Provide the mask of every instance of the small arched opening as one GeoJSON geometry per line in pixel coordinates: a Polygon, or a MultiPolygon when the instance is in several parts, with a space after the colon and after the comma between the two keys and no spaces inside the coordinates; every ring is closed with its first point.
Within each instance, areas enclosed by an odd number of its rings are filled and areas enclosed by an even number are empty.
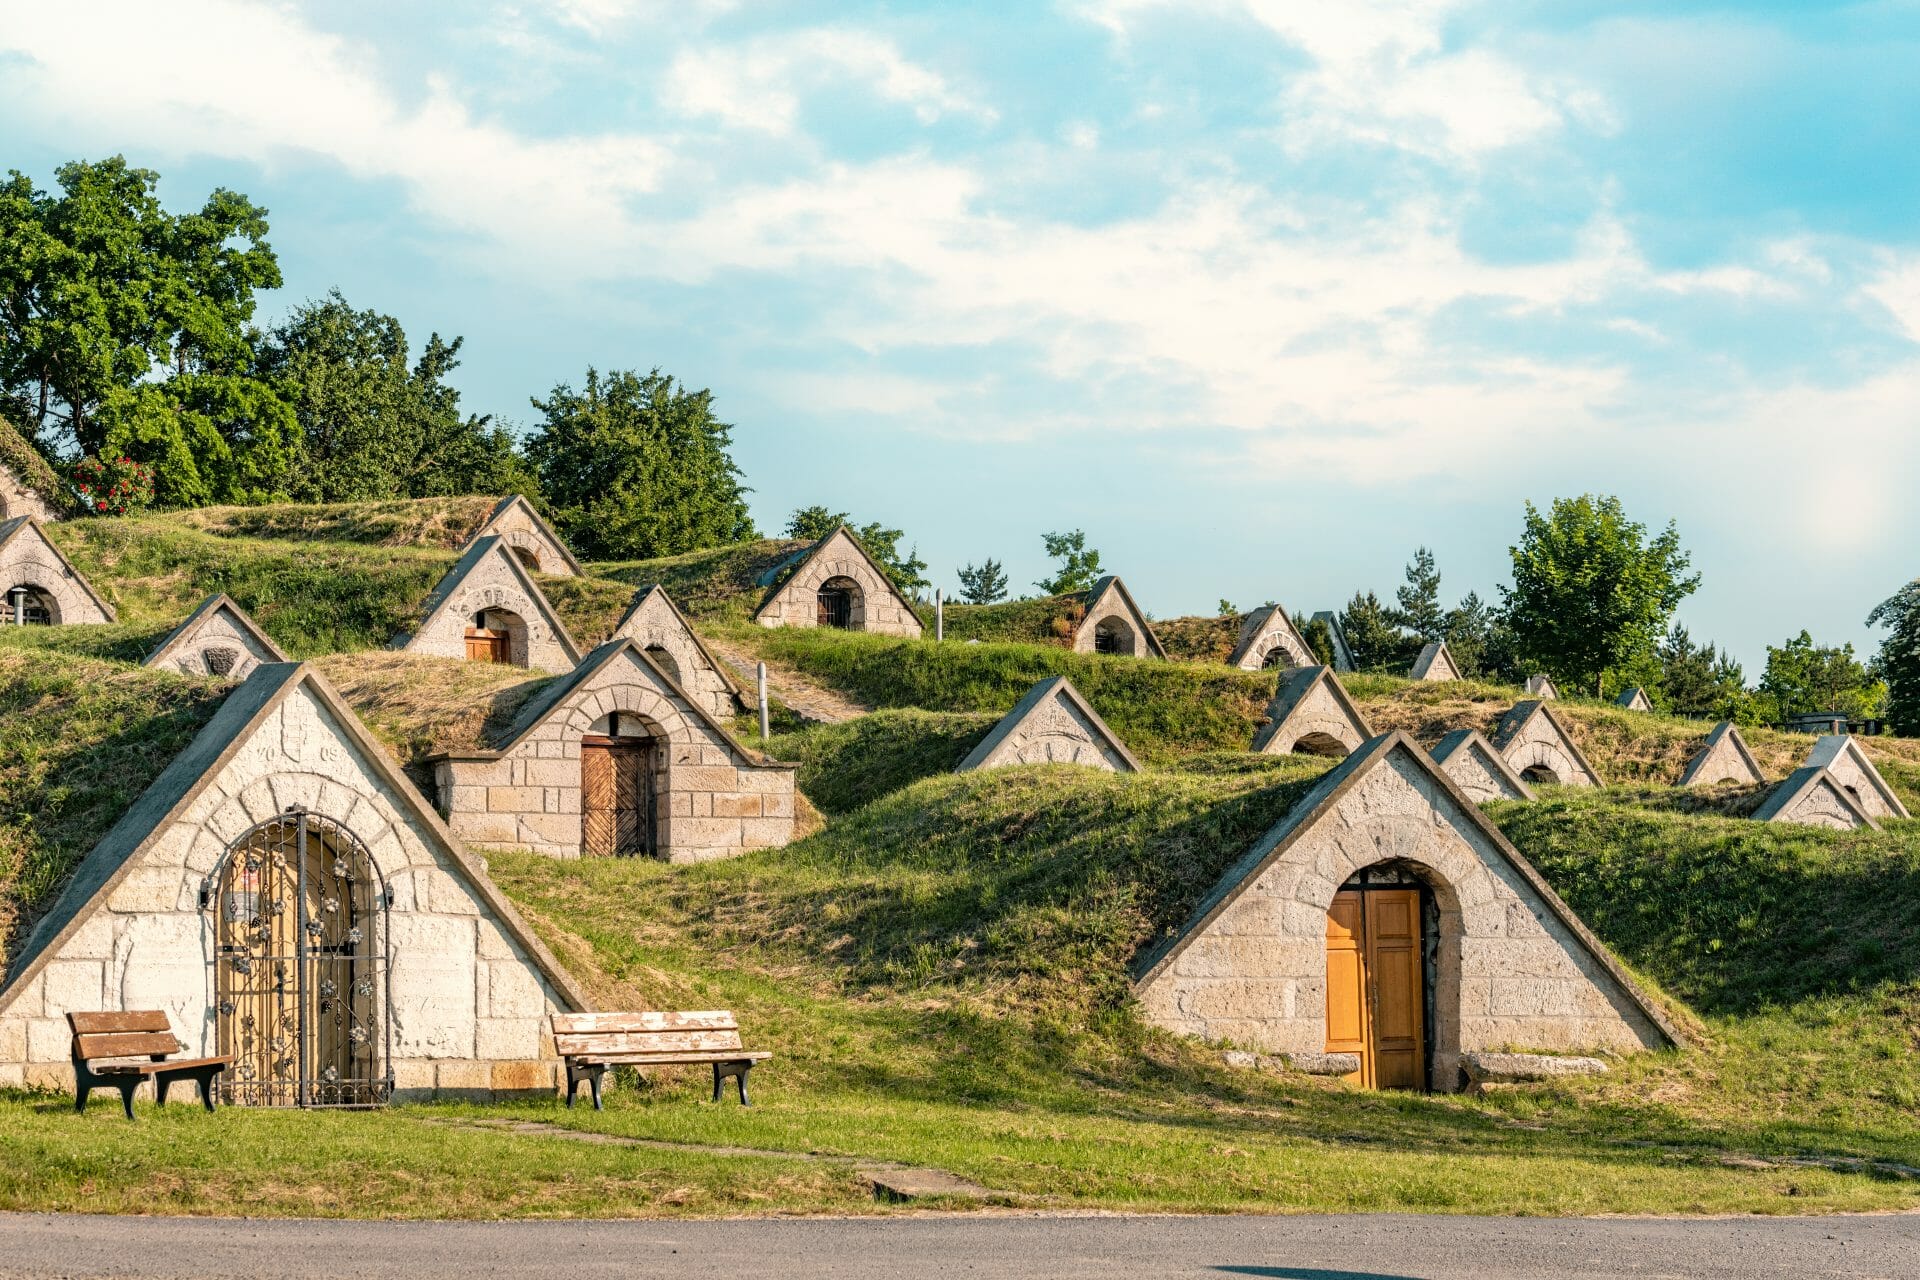
{"type": "Polygon", "coordinates": [[[1271,670],[1290,670],[1302,665],[1284,643],[1276,642],[1262,660],[1262,669],[1271,670]]]}
{"type": "Polygon", "coordinates": [[[15,625],[53,625],[59,622],[58,605],[52,596],[29,584],[17,584],[9,589],[4,600],[4,615],[0,617],[0,623],[15,625]]]}
{"type": "Polygon", "coordinates": [[[656,726],[644,717],[617,710],[594,721],[580,742],[581,853],[585,856],[618,857],[653,857],[658,855],[658,800],[668,745],[656,726]]]}
{"type": "Polygon", "coordinates": [[[862,630],[864,619],[864,596],[859,584],[850,577],[836,576],[825,580],[817,590],[817,625],[844,630],[862,630]]]}
{"type": "Polygon", "coordinates": [[[1094,652],[1102,654],[1133,656],[1135,652],[1135,633],[1125,620],[1117,616],[1109,616],[1100,619],[1095,625],[1094,636],[1094,652]]]}
{"type": "Polygon", "coordinates": [[[1362,1066],[1349,1080],[1368,1088],[1426,1091],[1433,1087],[1436,1055],[1452,1060],[1459,1042],[1459,910],[1451,889],[1437,880],[1428,868],[1409,861],[1390,860],[1360,869],[1340,886],[1327,910],[1326,973],[1326,1052],[1356,1054],[1362,1066]]]}
{"type": "Polygon", "coordinates": [[[519,614],[495,606],[473,614],[465,631],[465,657],[470,661],[528,666],[527,627],[519,614]]]}
{"type": "Polygon", "coordinates": [[[684,687],[684,680],[680,666],[671,653],[662,645],[656,643],[647,645],[644,650],[645,654],[677,685],[684,687]]]}
{"type": "Polygon", "coordinates": [[[256,1106],[361,1107],[384,1103],[391,1094],[389,994],[384,959],[390,898],[365,844],[342,824],[296,807],[253,827],[231,844],[202,890],[202,908],[212,911],[214,1012],[219,1053],[236,1057],[219,1086],[227,1103],[256,1106]]]}
{"type": "Polygon", "coordinates": [[[510,548],[519,564],[530,573],[539,573],[543,571],[538,555],[534,550],[524,546],[515,545],[510,548]]]}
{"type": "Polygon", "coordinates": [[[1332,758],[1344,758],[1351,753],[1351,747],[1328,732],[1308,732],[1296,740],[1292,749],[1297,752],[1332,758]]]}
{"type": "Polygon", "coordinates": [[[1537,763],[1528,766],[1521,771],[1521,777],[1530,784],[1560,784],[1562,779],[1556,770],[1547,764],[1537,763]]]}

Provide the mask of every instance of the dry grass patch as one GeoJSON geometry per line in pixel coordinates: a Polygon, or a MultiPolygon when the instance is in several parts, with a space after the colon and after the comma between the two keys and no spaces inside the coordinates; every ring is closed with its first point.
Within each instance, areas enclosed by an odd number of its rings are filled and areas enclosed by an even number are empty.
{"type": "Polygon", "coordinates": [[[169,518],[183,526],[219,536],[280,540],[350,542],[382,546],[416,546],[455,549],[464,545],[481,527],[500,499],[487,496],[462,496],[395,501],[207,507],[173,513],[169,518]]]}
{"type": "Polygon", "coordinates": [[[555,677],[537,675],[516,667],[400,652],[382,652],[324,655],[314,663],[367,724],[403,761],[412,762],[438,752],[488,749],[493,736],[505,730],[526,701],[555,677]]]}

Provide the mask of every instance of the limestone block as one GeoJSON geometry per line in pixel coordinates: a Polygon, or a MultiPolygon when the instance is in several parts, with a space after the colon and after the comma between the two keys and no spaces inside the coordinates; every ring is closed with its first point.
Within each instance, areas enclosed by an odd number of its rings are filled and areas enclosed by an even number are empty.
{"type": "Polygon", "coordinates": [[[22,1017],[0,1018],[0,1063],[23,1063],[28,1057],[27,1019],[22,1017]]]}
{"type": "Polygon", "coordinates": [[[740,842],[748,847],[759,848],[781,847],[788,843],[792,835],[792,818],[749,818],[740,820],[740,842]]]}
{"type": "MultiPolygon", "coordinates": [[[[32,1018],[27,1021],[27,1044],[26,1057],[29,1062],[40,1063],[70,1061],[71,1031],[64,1018],[32,1018]]],[[[93,1004],[78,1007],[84,1010],[98,1010],[100,1006],[97,1000],[93,1004]]]]}
{"type": "Polygon", "coordinates": [[[1569,984],[1565,981],[1549,979],[1496,977],[1492,979],[1491,1010],[1494,1017],[1518,1016],[1535,1017],[1551,1017],[1571,1015],[1576,1011],[1569,984]]]}
{"type": "Polygon", "coordinates": [[[454,1060],[439,1060],[434,1063],[437,1089],[443,1090],[487,1090],[491,1089],[492,1071],[490,1063],[468,1059],[454,1060]]]}
{"type": "Polygon", "coordinates": [[[517,813],[540,812],[544,807],[544,796],[540,789],[532,787],[490,787],[487,791],[487,808],[493,813],[517,813]]]}
{"type": "Polygon", "coordinates": [[[121,914],[171,912],[178,908],[184,878],[179,867],[149,866],[134,867],[112,892],[107,904],[110,911],[121,914]]]}
{"type": "Polygon", "coordinates": [[[1581,1056],[1563,1056],[1521,1053],[1469,1052],[1461,1055],[1461,1065],[1473,1083],[1535,1081],[1574,1076],[1607,1073],[1609,1064],[1600,1059],[1581,1056]]]}
{"type": "Polygon", "coordinates": [[[759,818],[762,813],[761,797],[755,793],[745,795],[720,793],[711,795],[710,800],[712,817],[759,818]]]}
{"type": "Polygon", "coordinates": [[[490,1085],[495,1094],[540,1092],[552,1093],[560,1087],[559,1065],[551,1061],[530,1060],[526,1061],[496,1061],[491,1064],[490,1085]]]}
{"type": "Polygon", "coordinates": [[[541,1051],[544,1032],[541,1017],[517,1017],[513,1018],[482,1018],[477,1025],[475,1057],[489,1062],[537,1057],[541,1051]]]}
{"type": "Polygon", "coordinates": [[[737,847],[741,842],[742,821],[738,819],[724,819],[691,817],[671,819],[669,825],[670,843],[676,850],[682,848],[693,850],[720,847],[737,847]]]}
{"type": "Polygon", "coordinates": [[[73,1090],[74,1080],[70,1056],[63,1053],[60,1061],[32,1061],[24,1065],[22,1076],[24,1086],[31,1089],[38,1089],[69,1093],[73,1090]]]}
{"type": "Polygon", "coordinates": [[[0,1088],[20,1088],[25,1086],[26,1068],[23,1062],[0,1060],[0,1088]]]}
{"type": "Polygon", "coordinates": [[[435,1065],[432,1061],[417,1059],[396,1059],[390,1065],[396,1091],[430,1091],[436,1086],[436,1074],[435,1065]]]}
{"type": "Polygon", "coordinates": [[[1293,1070],[1308,1074],[1332,1076],[1345,1076],[1359,1071],[1361,1066],[1360,1055],[1352,1053],[1295,1052],[1284,1055],[1286,1065],[1293,1070]]]}
{"type": "Polygon", "coordinates": [[[105,981],[106,965],[96,960],[60,960],[48,965],[44,972],[43,997],[47,1014],[60,1015],[76,1011],[97,1011],[105,1009],[105,981]]]}
{"type": "Polygon", "coordinates": [[[488,963],[483,967],[487,982],[484,1012],[487,1017],[498,1019],[522,1019],[536,1022],[545,1012],[547,1004],[544,988],[529,967],[516,958],[488,963]]]}
{"type": "Polygon", "coordinates": [[[576,814],[565,814],[538,812],[520,814],[520,837],[526,841],[578,848],[581,836],[581,818],[576,814]]]}

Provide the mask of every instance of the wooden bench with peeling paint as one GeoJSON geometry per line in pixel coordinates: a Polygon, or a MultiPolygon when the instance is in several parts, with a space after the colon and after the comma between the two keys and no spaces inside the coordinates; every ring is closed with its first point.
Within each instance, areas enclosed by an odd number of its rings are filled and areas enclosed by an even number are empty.
{"type": "Polygon", "coordinates": [[[602,1109],[602,1081],[607,1070],[615,1065],[639,1067],[692,1064],[713,1065],[713,1102],[719,1102],[726,1077],[736,1080],[741,1104],[748,1105],[747,1074],[755,1064],[771,1057],[770,1052],[744,1050],[735,1014],[725,1010],[716,1011],[552,1014],[551,1019],[556,1048],[567,1067],[567,1106],[572,1107],[579,1082],[588,1082],[595,1110],[602,1109]]]}

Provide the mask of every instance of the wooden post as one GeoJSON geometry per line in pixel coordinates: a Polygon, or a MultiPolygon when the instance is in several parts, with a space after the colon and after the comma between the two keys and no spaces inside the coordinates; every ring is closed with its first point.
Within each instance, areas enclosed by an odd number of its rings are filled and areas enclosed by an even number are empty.
{"type": "Polygon", "coordinates": [[[943,590],[937,588],[934,597],[936,620],[936,642],[942,642],[944,638],[944,595],[943,590]]]}
{"type": "Polygon", "coordinates": [[[756,669],[757,691],[757,699],[760,733],[763,743],[770,737],[769,711],[767,687],[767,670],[765,662],[759,662],[756,669]]]}

